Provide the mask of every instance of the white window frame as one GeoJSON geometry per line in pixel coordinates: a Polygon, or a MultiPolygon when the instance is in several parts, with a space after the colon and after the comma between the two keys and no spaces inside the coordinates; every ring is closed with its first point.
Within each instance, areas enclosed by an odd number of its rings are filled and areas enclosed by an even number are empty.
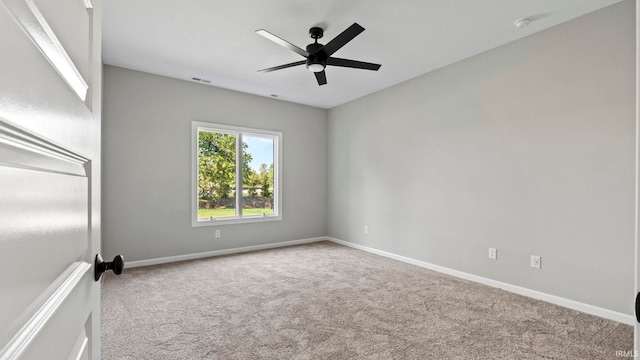
{"type": "Polygon", "coordinates": [[[272,221],[277,221],[282,220],[282,132],[242,127],[213,123],[197,121],[192,121],[191,134],[192,134],[191,159],[192,166],[191,193],[191,210],[192,227],[211,226],[272,221]],[[238,156],[242,156],[242,135],[265,136],[274,137],[274,202],[273,206],[274,214],[238,216],[208,219],[198,219],[198,209],[199,205],[198,192],[198,135],[199,131],[207,131],[237,135],[236,136],[236,208],[242,209],[242,162],[238,160],[238,156]]]}

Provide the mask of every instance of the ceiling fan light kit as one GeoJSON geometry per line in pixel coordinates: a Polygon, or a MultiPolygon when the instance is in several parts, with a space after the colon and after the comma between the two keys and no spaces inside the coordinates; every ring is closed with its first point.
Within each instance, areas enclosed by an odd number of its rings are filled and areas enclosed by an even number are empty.
{"type": "Polygon", "coordinates": [[[326,66],[321,63],[312,63],[309,61],[307,61],[307,69],[315,73],[318,72],[324,71],[325,67],[326,66]]]}
{"type": "Polygon", "coordinates": [[[300,61],[260,70],[258,72],[269,72],[305,64],[308,70],[313,72],[319,85],[327,84],[325,70],[327,65],[337,66],[361,69],[377,71],[381,65],[353,60],[337,58],[330,56],[337,51],[365,30],[363,27],[356,23],[349,27],[325,45],[318,43],[318,39],[323,38],[323,29],[319,27],[314,27],[310,28],[309,33],[314,42],[306,46],[306,51],[291,43],[276,36],[263,29],[255,31],[256,33],[306,58],[306,61],[300,61]]]}

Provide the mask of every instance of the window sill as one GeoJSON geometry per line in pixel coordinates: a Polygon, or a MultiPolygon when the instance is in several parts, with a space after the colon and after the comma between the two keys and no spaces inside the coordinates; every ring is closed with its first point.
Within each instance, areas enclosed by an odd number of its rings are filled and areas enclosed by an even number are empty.
{"type": "Polygon", "coordinates": [[[192,222],[192,227],[217,226],[223,225],[255,223],[275,221],[282,221],[282,215],[268,215],[266,216],[246,216],[241,218],[237,217],[214,218],[212,219],[203,219],[197,220],[192,222]]]}

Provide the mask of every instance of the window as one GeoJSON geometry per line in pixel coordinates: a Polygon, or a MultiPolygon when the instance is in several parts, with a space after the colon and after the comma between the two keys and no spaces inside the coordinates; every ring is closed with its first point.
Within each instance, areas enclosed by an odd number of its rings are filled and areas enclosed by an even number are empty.
{"type": "Polygon", "coordinates": [[[200,226],[262,221],[281,220],[282,215],[281,202],[281,159],[282,133],[278,132],[245,128],[201,122],[192,122],[192,226],[200,226]]]}

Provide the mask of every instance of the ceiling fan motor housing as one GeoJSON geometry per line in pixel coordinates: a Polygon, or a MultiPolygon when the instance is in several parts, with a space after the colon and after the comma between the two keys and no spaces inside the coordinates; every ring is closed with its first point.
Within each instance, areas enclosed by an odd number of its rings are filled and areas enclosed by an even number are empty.
{"type": "MultiPolygon", "coordinates": [[[[325,51],[319,50],[325,45],[318,43],[317,42],[307,45],[306,50],[309,54],[308,58],[307,56],[306,66],[310,71],[314,72],[318,72],[323,71],[326,66],[326,61],[327,57],[325,51]]],[[[321,31],[323,29],[317,28],[321,31]]],[[[314,28],[310,29],[313,30],[314,28]]]]}

